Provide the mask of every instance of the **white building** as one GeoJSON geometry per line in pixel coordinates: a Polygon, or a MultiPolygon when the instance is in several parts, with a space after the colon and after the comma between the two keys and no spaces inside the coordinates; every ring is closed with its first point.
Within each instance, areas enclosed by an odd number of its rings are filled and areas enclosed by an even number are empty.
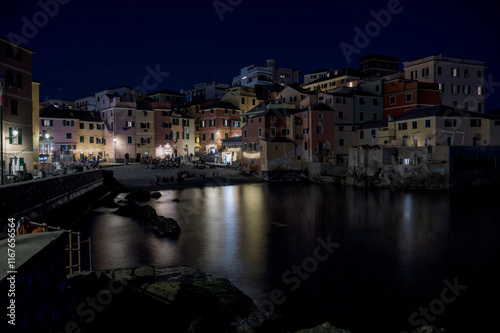
{"type": "Polygon", "coordinates": [[[189,102],[195,102],[208,100],[213,99],[221,99],[224,95],[226,93],[226,89],[231,87],[227,84],[213,82],[206,82],[195,84],[193,89],[185,90],[181,88],[181,93],[186,95],[186,100],[189,104],[189,102]]]}
{"type": "Polygon", "coordinates": [[[40,102],[40,106],[47,107],[51,105],[52,105],[58,108],[65,109],[75,109],[75,101],[71,100],[66,100],[50,98],[51,99],[47,98],[45,100],[40,102]]]}
{"type": "Polygon", "coordinates": [[[232,85],[235,86],[243,86],[254,87],[257,85],[271,85],[275,83],[284,86],[292,84],[300,84],[300,75],[301,71],[297,69],[287,68],[280,68],[276,67],[276,59],[268,59],[266,62],[266,67],[257,67],[252,65],[242,68],[239,75],[233,78],[232,85]]]}
{"type": "Polygon", "coordinates": [[[75,105],[76,109],[86,111],[95,111],[96,109],[96,100],[95,96],[87,96],[75,100],[75,105]]]}
{"type": "Polygon", "coordinates": [[[485,88],[485,70],[487,66],[485,62],[437,55],[424,58],[419,58],[409,61],[403,63],[406,79],[417,80],[423,82],[427,82],[438,83],[441,91],[441,104],[470,111],[485,112],[485,88]]]}

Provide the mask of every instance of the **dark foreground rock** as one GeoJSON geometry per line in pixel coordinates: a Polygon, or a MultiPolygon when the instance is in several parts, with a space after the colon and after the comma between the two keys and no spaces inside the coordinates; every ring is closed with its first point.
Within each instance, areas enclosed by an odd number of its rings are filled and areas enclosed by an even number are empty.
{"type": "Polygon", "coordinates": [[[350,331],[332,326],[331,327],[330,323],[326,322],[326,323],[316,327],[308,329],[303,329],[296,332],[297,333],[351,333],[350,331]]]}
{"type": "Polygon", "coordinates": [[[225,279],[213,277],[197,269],[182,267],[163,269],[158,272],[151,266],[94,272],[71,277],[69,283],[83,303],[79,312],[88,314],[72,319],[83,331],[98,332],[224,332],[232,333],[243,332],[284,332],[283,320],[277,317],[268,317],[256,307],[250,298],[225,279]],[[89,299],[98,301],[99,309],[91,315],[91,306],[84,306],[89,299]],[[250,320],[251,316],[264,318],[260,324],[252,326],[250,320]]]}
{"type": "Polygon", "coordinates": [[[128,200],[139,201],[149,201],[151,198],[151,194],[149,191],[145,190],[140,190],[128,194],[125,198],[128,200]]]}
{"type": "Polygon", "coordinates": [[[122,216],[130,217],[139,221],[143,223],[157,234],[161,236],[174,236],[179,234],[181,230],[178,224],[174,219],[170,218],[166,218],[157,214],[154,208],[148,205],[141,206],[133,202],[129,202],[128,204],[120,207],[113,213],[122,216]]]}

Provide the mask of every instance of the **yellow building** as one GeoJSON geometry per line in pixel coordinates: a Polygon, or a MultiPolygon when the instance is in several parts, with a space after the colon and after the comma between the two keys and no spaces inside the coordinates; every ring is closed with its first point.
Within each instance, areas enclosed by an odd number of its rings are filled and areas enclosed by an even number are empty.
{"type": "Polygon", "coordinates": [[[447,106],[442,105],[411,110],[389,121],[386,129],[388,134],[384,139],[379,135],[379,141],[384,140],[383,144],[393,146],[434,146],[438,145],[469,146],[493,146],[500,145],[500,117],[482,113],[466,111],[447,106]]]}
{"type": "Polygon", "coordinates": [[[255,88],[243,86],[236,86],[226,89],[226,93],[221,99],[222,102],[228,102],[232,104],[238,108],[243,114],[247,112],[259,104],[261,101],[258,100],[256,93],[255,88]]]}
{"type": "Polygon", "coordinates": [[[100,160],[104,159],[104,156],[106,144],[104,137],[104,124],[97,113],[92,111],[79,111],[74,113],[78,118],[78,127],[77,131],[78,141],[77,148],[75,151],[75,157],[81,161],[88,159],[92,160],[95,158],[100,160]]]}

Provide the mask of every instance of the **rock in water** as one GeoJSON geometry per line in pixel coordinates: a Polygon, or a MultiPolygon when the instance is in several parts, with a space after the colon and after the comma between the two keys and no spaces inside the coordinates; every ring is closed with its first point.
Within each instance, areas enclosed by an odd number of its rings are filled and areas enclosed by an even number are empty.
{"type": "Polygon", "coordinates": [[[161,197],[163,195],[159,192],[155,192],[151,193],[151,198],[153,198],[157,199],[161,197]]]}
{"type": "Polygon", "coordinates": [[[146,225],[150,228],[156,233],[161,236],[174,236],[179,234],[181,230],[178,224],[174,219],[161,216],[157,215],[155,209],[149,205],[141,206],[135,203],[130,203],[126,205],[119,207],[114,213],[118,215],[123,216],[130,217],[140,221],[146,225]]]}

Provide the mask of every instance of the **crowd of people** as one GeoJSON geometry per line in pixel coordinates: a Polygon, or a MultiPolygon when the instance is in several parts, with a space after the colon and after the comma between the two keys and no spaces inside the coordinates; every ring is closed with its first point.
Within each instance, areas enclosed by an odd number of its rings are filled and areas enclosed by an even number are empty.
{"type": "Polygon", "coordinates": [[[166,169],[183,168],[185,164],[181,162],[180,158],[170,157],[168,154],[167,156],[163,158],[157,157],[143,157],[141,161],[142,164],[145,164],[147,169],[166,169]]]}

